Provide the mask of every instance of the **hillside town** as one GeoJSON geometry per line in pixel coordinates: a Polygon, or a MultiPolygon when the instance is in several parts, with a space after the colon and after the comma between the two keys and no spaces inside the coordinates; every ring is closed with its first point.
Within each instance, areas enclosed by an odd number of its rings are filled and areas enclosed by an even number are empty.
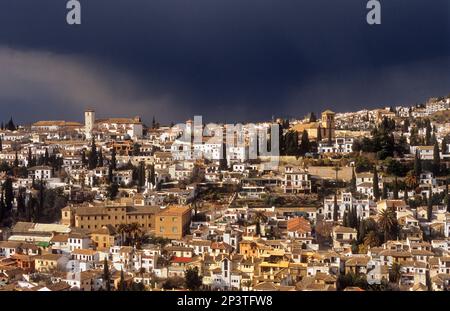
{"type": "MultiPolygon", "coordinates": [[[[430,99],[422,104],[409,107],[391,107],[342,113],[325,110],[294,119],[277,118],[254,124],[243,124],[234,131],[226,124],[218,124],[213,131],[202,123],[189,120],[183,125],[163,125],[154,117],[149,125],[139,117],[97,118],[94,109],[84,111],[84,121],[62,120],[43,120],[30,124],[14,124],[20,116],[7,117],[0,128],[0,291],[159,291],[182,290],[237,291],[447,291],[450,286],[450,96],[430,99]],[[259,133],[268,133],[268,139],[254,138],[252,128],[259,133]],[[268,155],[263,151],[274,143],[279,148],[268,155]],[[277,165],[268,165],[275,156],[277,165]],[[275,126],[278,135],[268,131],[275,126]]],[[[83,119],[82,111],[74,119],[83,119]]]]}

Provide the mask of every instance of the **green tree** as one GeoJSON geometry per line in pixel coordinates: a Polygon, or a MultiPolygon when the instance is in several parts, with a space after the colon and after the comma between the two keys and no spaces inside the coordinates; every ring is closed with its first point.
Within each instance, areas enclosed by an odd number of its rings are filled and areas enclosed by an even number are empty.
{"type": "Polygon", "coordinates": [[[148,176],[148,182],[152,184],[154,186],[156,183],[155,168],[153,163],[151,166],[150,164],[150,168],[148,176]]]}
{"type": "Polygon", "coordinates": [[[333,214],[333,221],[336,222],[338,221],[338,211],[339,209],[337,201],[337,196],[335,192],[334,197],[333,214]]]}
{"type": "Polygon", "coordinates": [[[285,143],[285,147],[286,155],[291,156],[297,156],[299,152],[298,141],[298,133],[295,131],[288,131],[285,136],[285,140],[284,138],[285,143]]]}
{"type": "Polygon", "coordinates": [[[431,222],[432,220],[433,204],[433,199],[434,198],[430,197],[427,202],[427,218],[428,222],[431,222]]]}
{"type": "Polygon", "coordinates": [[[364,242],[363,241],[366,235],[366,227],[365,222],[362,218],[361,220],[360,218],[358,227],[357,232],[358,243],[364,242]]]}
{"type": "Polygon", "coordinates": [[[377,232],[376,232],[372,230],[364,237],[363,242],[364,240],[364,245],[368,247],[378,247],[380,244],[380,240],[378,236],[377,232]]]}
{"type": "Polygon", "coordinates": [[[100,146],[98,153],[98,160],[97,167],[103,167],[104,163],[103,154],[102,148],[100,146]]]}
{"type": "Polygon", "coordinates": [[[113,170],[116,170],[117,168],[116,151],[114,146],[113,145],[111,152],[111,163],[110,163],[113,170]]]}
{"type": "Polygon", "coordinates": [[[124,277],[124,273],[122,269],[121,268],[120,278],[118,286],[118,291],[126,291],[127,289],[127,285],[126,281],[124,277]]]}
{"type": "Polygon", "coordinates": [[[106,257],[104,259],[103,276],[103,281],[105,285],[105,290],[107,291],[111,291],[110,278],[110,274],[109,270],[108,261],[106,257]]]}
{"type": "Polygon", "coordinates": [[[300,152],[299,150],[300,155],[304,156],[306,153],[310,152],[311,148],[310,142],[309,140],[308,133],[305,129],[302,134],[300,146],[300,152]]]}
{"type": "Polygon", "coordinates": [[[425,140],[425,144],[428,146],[432,145],[432,141],[431,136],[432,130],[430,120],[427,119],[426,122],[426,129],[425,140]]]}
{"type": "Polygon", "coordinates": [[[356,178],[355,169],[352,169],[352,177],[350,183],[351,192],[356,192],[357,188],[356,182],[356,178]]]}
{"type": "Polygon", "coordinates": [[[419,178],[419,177],[422,172],[422,162],[420,158],[419,150],[417,148],[414,161],[414,172],[416,177],[419,178]]]}
{"type": "Polygon", "coordinates": [[[386,200],[388,197],[388,188],[386,184],[383,184],[383,186],[381,198],[384,200],[386,200]]]}
{"type": "Polygon", "coordinates": [[[393,191],[393,198],[397,200],[399,197],[398,181],[397,177],[396,176],[394,180],[393,191]]]}
{"type": "Polygon", "coordinates": [[[386,208],[381,211],[379,216],[379,220],[378,220],[380,228],[382,229],[384,236],[384,242],[388,242],[389,238],[393,237],[396,232],[398,224],[397,222],[396,213],[392,208],[386,208]]]}
{"type": "MultiPolygon", "coordinates": [[[[443,138],[441,144],[441,150],[443,154],[447,154],[447,147],[448,141],[446,136],[444,137],[443,138]]],[[[1,148],[0,150],[1,152],[1,148]]]]}
{"type": "Polygon", "coordinates": [[[343,225],[344,227],[348,227],[349,225],[349,220],[348,218],[349,216],[347,211],[344,211],[343,220],[343,225]]]}
{"type": "Polygon", "coordinates": [[[433,163],[433,172],[435,176],[439,175],[440,173],[440,169],[441,165],[440,160],[440,152],[438,143],[437,140],[434,144],[433,163]]]}
{"type": "Polygon", "coordinates": [[[119,189],[118,185],[115,183],[113,183],[109,185],[107,189],[108,197],[109,199],[114,200],[116,197],[118,193],[119,189]]]}
{"type": "Polygon", "coordinates": [[[50,159],[49,155],[48,148],[45,148],[45,151],[43,161],[44,165],[48,165],[49,163],[49,157],[50,159]]]}
{"type": "Polygon", "coordinates": [[[142,160],[139,164],[137,177],[138,181],[138,188],[142,189],[144,187],[145,183],[145,166],[143,161],[142,160]]]}
{"type": "Polygon", "coordinates": [[[98,161],[97,154],[97,149],[95,139],[93,135],[91,145],[91,152],[89,153],[88,166],[91,170],[96,168],[97,166],[98,161]]]}
{"type": "Polygon", "coordinates": [[[16,127],[13,121],[12,116],[6,126],[6,129],[10,131],[15,131],[16,129],[16,127]]]}
{"type": "Polygon", "coordinates": [[[16,168],[20,167],[19,166],[18,153],[17,150],[15,153],[14,166],[16,168]]]}
{"type": "Polygon", "coordinates": [[[185,274],[185,278],[186,288],[192,291],[195,291],[199,289],[202,285],[202,278],[199,274],[198,268],[196,267],[192,268],[190,267],[186,270],[185,274]]]}
{"type": "MultiPolygon", "coordinates": [[[[219,160],[219,170],[224,171],[228,170],[227,152],[227,147],[225,143],[223,144],[222,145],[222,154],[219,160]]],[[[154,173],[154,169],[153,167],[153,171],[154,173]]],[[[154,181],[154,178],[153,179],[154,181]]]]}
{"type": "Polygon", "coordinates": [[[378,167],[374,166],[373,173],[373,194],[375,201],[378,201],[380,198],[379,179],[378,176],[377,168],[378,167]]]}
{"type": "Polygon", "coordinates": [[[83,166],[86,166],[88,162],[86,158],[86,152],[84,148],[81,152],[81,161],[83,166]]]}

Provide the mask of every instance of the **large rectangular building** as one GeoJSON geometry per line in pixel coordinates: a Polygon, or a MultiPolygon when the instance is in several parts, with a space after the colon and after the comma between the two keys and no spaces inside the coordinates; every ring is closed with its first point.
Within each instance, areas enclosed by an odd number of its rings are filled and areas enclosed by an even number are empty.
{"type": "Polygon", "coordinates": [[[173,205],[161,211],[156,215],[155,224],[155,235],[161,237],[169,239],[180,239],[189,232],[189,228],[191,220],[191,214],[192,208],[188,206],[177,205],[173,205]]]}
{"type": "Polygon", "coordinates": [[[160,208],[156,206],[136,206],[109,204],[104,204],[100,205],[76,206],[68,206],[62,209],[62,223],[74,227],[90,230],[97,230],[102,228],[102,227],[110,225],[117,229],[120,224],[126,224],[137,223],[141,226],[143,231],[148,232],[153,231],[155,227],[155,216],[160,210],[160,208]]]}

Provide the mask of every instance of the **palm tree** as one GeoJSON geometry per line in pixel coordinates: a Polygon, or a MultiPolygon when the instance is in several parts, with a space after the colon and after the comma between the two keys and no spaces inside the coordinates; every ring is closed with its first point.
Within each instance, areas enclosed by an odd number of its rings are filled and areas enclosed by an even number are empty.
{"type": "Polygon", "coordinates": [[[128,231],[130,235],[131,240],[131,244],[136,244],[138,240],[138,238],[142,232],[141,226],[137,223],[135,222],[128,225],[128,231]]]}
{"type": "Polygon", "coordinates": [[[118,225],[117,231],[121,236],[121,245],[123,245],[125,241],[127,232],[128,232],[128,225],[123,223],[122,223],[118,225]]]}
{"type": "Polygon", "coordinates": [[[380,241],[378,237],[378,234],[374,231],[370,231],[364,238],[364,245],[368,247],[368,246],[372,247],[376,247],[380,245],[380,241]]]}
{"type": "Polygon", "coordinates": [[[397,220],[395,211],[391,208],[386,208],[380,212],[379,218],[378,222],[384,233],[384,242],[387,242],[388,238],[389,238],[396,227],[397,225],[397,220]]]}
{"type": "Polygon", "coordinates": [[[408,189],[415,189],[417,185],[417,177],[414,173],[413,171],[410,171],[405,178],[405,183],[408,189]]]}

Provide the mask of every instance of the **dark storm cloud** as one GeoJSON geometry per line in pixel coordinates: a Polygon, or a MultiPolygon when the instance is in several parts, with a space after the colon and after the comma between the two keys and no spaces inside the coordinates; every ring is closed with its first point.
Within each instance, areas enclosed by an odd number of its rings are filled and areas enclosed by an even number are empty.
{"type": "Polygon", "coordinates": [[[266,119],[272,116],[297,116],[327,107],[338,111],[403,103],[415,103],[431,96],[450,93],[449,60],[449,7],[447,0],[396,0],[382,1],[382,26],[370,26],[365,23],[366,0],[145,0],[82,0],[82,25],[74,27],[65,24],[65,0],[3,0],[0,12],[0,60],[2,68],[8,67],[12,80],[0,72],[0,103],[11,114],[19,114],[21,105],[39,107],[36,111],[23,116],[24,121],[48,117],[77,118],[84,106],[95,107],[105,114],[142,114],[148,121],[154,113],[163,121],[179,121],[200,113],[212,121],[236,121],[266,119]],[[33,74],[33,65],[38,67],[39,75],[33,74]],[[89,77],[89,83],[83,83],[84,77],[89,77]],[[46,77],[46,72],[53,74],[53,78],[46,77]]]}

